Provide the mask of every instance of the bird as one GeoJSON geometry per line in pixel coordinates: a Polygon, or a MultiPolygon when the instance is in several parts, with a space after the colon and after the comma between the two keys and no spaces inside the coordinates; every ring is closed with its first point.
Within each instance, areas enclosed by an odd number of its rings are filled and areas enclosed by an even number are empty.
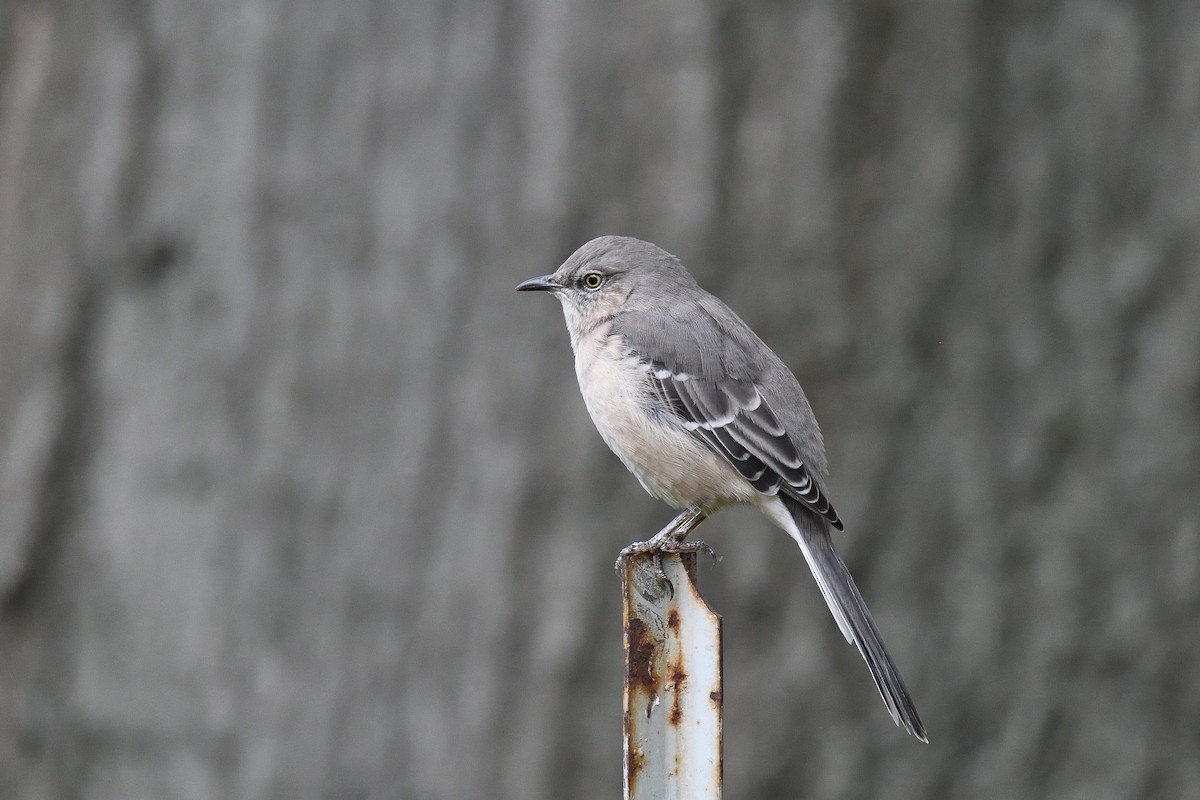
{"type": "Polygon", "coordinates": [[[681,512],[653,538],[627,546],[621,554],[709,549],[706,544],[684,540],[700,523],[725,506],[746,505],[756,508],[796,541],[842,634],[860,652],[894,721],[924,743],[929,741],[912,698],[849,571],[834,548],[831,530],[845,528],[824,487],[827,466],[822,435],[806,396],[789,368],[728,305],[700,287],[678,258],[655,245],[635,238],[607,235],[581,245],[555,272],[521,282],[515,290],[549,292],[560,301],[575,358],[575,369],[583,400],[601,437],[650,494],[681,512]]]}

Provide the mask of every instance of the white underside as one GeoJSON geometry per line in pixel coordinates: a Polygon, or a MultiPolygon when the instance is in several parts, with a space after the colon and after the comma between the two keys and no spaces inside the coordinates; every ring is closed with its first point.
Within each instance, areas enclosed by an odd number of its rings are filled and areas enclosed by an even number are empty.
{"type": "Polygon", "coordinates": [[[732,466],[684,428],[682,421],[658,407],[645,366],[624,350],[618,338],[608,335],[608,325],[603,325],[575,342],[576,371],[584,401],[596,427],[606,443],[638,479],[650,494],[678,508],[699,504],[710,510],[728,504],[753,503],[761,496],[732,466]]]}

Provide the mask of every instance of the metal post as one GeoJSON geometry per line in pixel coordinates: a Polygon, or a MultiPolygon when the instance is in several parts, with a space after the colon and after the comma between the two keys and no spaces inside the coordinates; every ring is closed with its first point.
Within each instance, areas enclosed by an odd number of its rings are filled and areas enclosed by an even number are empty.
{"type": "Polygon", "coordinates": [[[661,583],[656,575],[653,555],[628,556],[622,563],[625,644],[624,727],[624,800],[718,800],[722,792],[722,686],[721,617],[710,609],[695,587],[695,553],[662,555],[662,566],[669,583],[661,583]]]}

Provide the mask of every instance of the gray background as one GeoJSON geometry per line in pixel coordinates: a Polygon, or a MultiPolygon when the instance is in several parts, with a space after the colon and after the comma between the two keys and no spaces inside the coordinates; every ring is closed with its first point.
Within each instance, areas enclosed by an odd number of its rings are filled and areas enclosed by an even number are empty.
{"type": "Polygon", "coordinates": [[[619,795],[621,654],[616,549],[669,519],[602,445],[579,399],[560,313],[552,299],[512,293],[518,280],[552,270],[578,245],[600,233],[636,234],[673,251],[783,356],[805,385],[829,442],[832,496],[848,525],[839,540],[921,709],[932,743],[921,745],[892,726],[856,653],[842,641],[792,541],[749,511],[723,512],[702,533],[725,557],[701,579],[725,621],[727,797],[1180,797],[1200,784],[1200,9],[1190,2],[654,2],[295,0],[6,0],[0,4],[0,796],[18,798],[599,798],[619,795]]]}

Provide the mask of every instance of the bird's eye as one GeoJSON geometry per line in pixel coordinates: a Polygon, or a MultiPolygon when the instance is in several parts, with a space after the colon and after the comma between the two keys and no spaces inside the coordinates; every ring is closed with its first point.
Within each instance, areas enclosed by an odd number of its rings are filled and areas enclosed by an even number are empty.
{"type": "Polygon", "coordinates": [[[586,289],[593,290],[598,289],[603,282],[603,276],[597,272],[589,272],[582,276],[582,284],[586,289]]]}

